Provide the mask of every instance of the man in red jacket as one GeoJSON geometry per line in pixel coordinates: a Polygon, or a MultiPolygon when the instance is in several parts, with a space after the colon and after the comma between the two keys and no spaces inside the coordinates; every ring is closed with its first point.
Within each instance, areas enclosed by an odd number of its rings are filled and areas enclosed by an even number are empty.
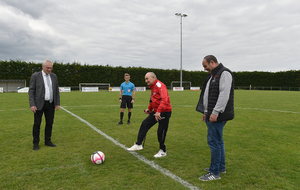
{"type": "Polygon", "coordinates": [[[148,108],[144,112],[149,115],[142,123],[138,134],[137,141],[132,147],[127,149],[129,151],[133,151],[142,150],[143,146],[142,144],[145,139],[147,133],[150,128],[158,122],[159,123],[157,131],[157,135],[160,146],[160,149],[158,153],[153,156],[157,158],[167,156],[165,142],[166,134],[168,129],[169,121],[172,111],[172,107],[170,103],[170,100],[166,85],[157,79],[155,74],[152,72],[148,72],[145,76],[145,81],[151,89],[151,96],[148,108]]]}

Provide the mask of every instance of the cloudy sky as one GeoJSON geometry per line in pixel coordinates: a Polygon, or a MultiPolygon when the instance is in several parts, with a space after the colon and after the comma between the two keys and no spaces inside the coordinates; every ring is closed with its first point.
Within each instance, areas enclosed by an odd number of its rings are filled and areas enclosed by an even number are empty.
{"type": "Polygon", "coordinates": [[[0,0],[0,60],[20,60],[40,63],[46,58],[54,61],[66,63],[78,62],[82,64],[171,69],[180,69],[180,17],[174,13],[184,13],[189,16],[182,19],[182,58],[182,70],[203,70],[201,62],[205,55],[212,54],[216,56],[218,60],[233,71],[273,71],[300,70],[300,0],[294,0],[142,0],[5,0],[0,0]]]}

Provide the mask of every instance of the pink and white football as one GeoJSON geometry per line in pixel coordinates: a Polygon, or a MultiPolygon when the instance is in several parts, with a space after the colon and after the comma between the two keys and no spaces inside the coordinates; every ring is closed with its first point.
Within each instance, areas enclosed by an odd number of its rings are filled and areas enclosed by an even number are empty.
{"type": "Polygon", "coordinates": [[[104,162],[105,158],[105,157],[104,153],[100,151],[98,151],[94,152],[91,156],[91,161],[95,164],[102,164],[104,162]]]}

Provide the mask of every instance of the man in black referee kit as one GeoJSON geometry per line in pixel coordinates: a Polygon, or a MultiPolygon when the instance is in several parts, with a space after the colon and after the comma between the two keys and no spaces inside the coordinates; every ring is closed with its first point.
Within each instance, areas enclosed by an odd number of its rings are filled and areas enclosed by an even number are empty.
{"type": "Polygon", "coordinates": [[[133,107],[133,105],[135,97],[135,86],[132,82],[128,81],[130,80],[130,75],[127,73],[125,73],[124,78],[125,80],[126,81],[121,84],[120,89],[119,100],[121,104],[120,121],[117,125],[119,125],[123,124],[124,108],[125,110],[127,104],[128,110],[128,119],[127,124],[131,124],[130,122],[131,114],[131,110],[133,107]]]}

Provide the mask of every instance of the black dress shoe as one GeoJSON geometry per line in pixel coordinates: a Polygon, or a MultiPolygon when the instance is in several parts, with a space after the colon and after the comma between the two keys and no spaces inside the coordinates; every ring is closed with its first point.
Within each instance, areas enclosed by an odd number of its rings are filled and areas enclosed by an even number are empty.
{"type": "Polygon", "coordinates": [[[37,151],[38,149],[39,151],[39,145],[38,144],[34,144],[33,146],[33,150],[37,151]]]}
{"type": "Polygon", "coordinates": [[[45,141],[45,145],[48,146],[52,147],[56,147],[57,146],[50,141],[45,141]]]}

